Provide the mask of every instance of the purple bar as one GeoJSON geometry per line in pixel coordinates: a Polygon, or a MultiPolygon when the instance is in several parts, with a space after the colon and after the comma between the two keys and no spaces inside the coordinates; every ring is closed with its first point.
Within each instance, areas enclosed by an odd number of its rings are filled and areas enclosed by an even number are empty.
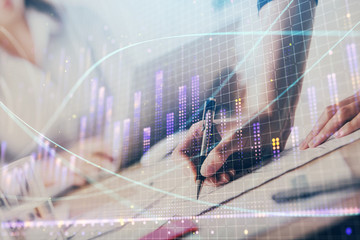
{"type": "Polygon", "coordinates": [[[80,121],[80,125],[79,140],[82,141],[86,138],[86,134],[87,122],[87,118],[88,117],[84,116],[82,117],[81,117],[80,121]]]}
{"type": "Polygon", "coordinates": [[[222,108],[221,110],[220,108],[220,115],[221,127],[221,131],[224,132],[226,131],[226,109],[222,108]]]}
{"type": "Polygon", "coordinates": [[[43,138],[41,137],[40,136],[38,141],[39,141],[38,145],[39,143],[37,150],[37,158],[35,159],[41,159],[42,157],[42,148],[44,143],[43,142],[43,138]]]}
{"type": "Polygon", "coordinates": [[[195,76],[193,76],[191,80],[192,86],[192,103],[191,107],[192,119],[192,123],[195,123],[199,121],[199,115],[198,111],[199,107],[199,76],[197,75],[195,76]]]}
{"type": "Polygon", "coordinates": [[[56,152],[54,148],[50,148],[49,157],[49,167],[47,168],[50,168],[46,170],[49,172],[51,173],[48,175],[53,175],[54,173],[54,166],[55,162],[56,152]]]}
{"type": "MultiPolygon", "coordinates": [[[[43,145],[43,154],[42,161],[47,162],[49,158],[50,144],[48,141],[45,141],[43,145]]],[[[47,172],[46,165],[47,164],[42,164],[42,169],[43,173],[47,172]]]]}
{"type": "MultiPolygon", "coordinates": [[[[151,128],[149,127],[143,129],[143,154],[144,154],[150,149],[151,133],[151,128]]],[[[144,161],[147,162],[148,162],[149,158],[148,160],[148,155],[144,155],[144,161]]]]}
{"type": "Polygon", "coordinates": [[[87,118],[86,116],[82,116],[80,120],[80,126],[79,135],[79,139],[80,155],[84,154],[83,153],[84,145],[84,141],[86,137],[87,122],[87,118]]]}
{"type": "Polygon", "coordinates": [[[96,134],[99,135],[102,133],[103,127],[104,112],[105,96],[105,87],[101,87],[99,90],[98,102],[97,111],[97,121],[96,134]]]}
{"type": "Polygon", "coordinates": [[[138,143],[139,142],[140,132],[140,126],[141,108],[141,92],[139,91],[134,93],[134,127],[133,125],[134,133],[134,143],[138,143]]]}
{"type": "Polygon", "coordinates": [[[1,149],[0,162],[0,166],[4,166],[5,161],[5,157],[6,149],[7,145],[5,141],[2,141],[1,144],[1,149]]]}
{"type": "Polygon", "coordinates": [[[172,112],[173,113],[168,113],[166,116],[166,135],[168,136],[174,133],[174,113],[172,112]]]}
{"type": "Polygon", "coordinates": [[[149,150],[150,146],[151,134],[151,128],[149,127],[143,129],[143,153],[144,153],[149,150]]]}
{"type": "Polygon", "coordinates": [[[105,119],[106,125],[110,125],[112,120],[113,104],[113,96],[108,96],[106,99],[106,117],[105,119]]]}
{"type": "Polygon", "coordinates": [[[184,131],[186,127],[186,86],[183,86],[179,87],[179,131],[184,131]]]}
{"type": "Polygon", "coordinates": [[[120,121],[116,121],[115,123],[114,121],[113,144],[113,148],[112,155],[114,159],[115,163],[115,166],[119,167],[120,165],[121,157],[120,159],[121,141],[121,123],[120,121]]]}
{"type": "Polygon", "coordinates": [[[260,159],[261,161],[261,146],[260,129],[260,124],[258,121],[257,123],[253,123],[253,127],[254,141],[254,149],[256,162],[257,164],[260,159]]]}
{"type": "Polygon", "coordinates": [[[105,124],[105,133],[104,137],[105,141],[108,141],[110,138],[111,140],[111,126],[112,122],[113,106],[113,96],[108,96],[106,99],[106,107],[105,124]]]}
{"type": "Polygon", "coordinates": [[[168,113],[166,116],[166,138],[167,152],[171,152],[174,147],[174,143],[173,134],[175,129],[174,124],[174,113],[172,112],[173,113],[168,113]]]}
{"type": "Polygon", "coordinates": [[[243,154],[243,150],[242,133],[242,105],[241,98],[235,100],[235,109],[237,125],[237,129],[239,129],[239,131],[237,131],[237,149],[240,153],[242,159],[243,154]]]}
{"type": "Polygon", "coordinates": [[[122,159],[124,160],[124,164],[126,164],[127,163],[129,159],[128,158],[129,150],[130,132],[130,126],[131,120],[129,119],[125,119],[123,122],[123,144],[122,159]]]}
{"type": "Polygon", "coordinates": [[[157,72],[156,73],[156,77],[155,96],[155,141],[159,140],[161,138],[162,122],[163,93],[163,71],[161,70],[157,72]]]}
{"type": "Polygon", "coordinates": [[[97,89],[98,81],[95,77],[95,79],[92,79],[91,84],[91,97],[90,101],[89,118],[89,136],[92,136],[93,134],[93,132],[95,121],[96,101],[97,99],[97,89]]]}

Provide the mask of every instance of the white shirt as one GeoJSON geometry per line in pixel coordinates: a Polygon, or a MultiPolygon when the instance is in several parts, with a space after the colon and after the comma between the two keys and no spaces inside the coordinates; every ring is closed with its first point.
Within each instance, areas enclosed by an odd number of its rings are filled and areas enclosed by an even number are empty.
{"type": "MultiPolygon", "coordinates": [[[[98,82],[95,94],[95,101],[101,86],[111,85],[111,78],[120,78],[124,72],[119,73],[115,65],[119,63],[119,55],[113,57],[102,64],[89,74],[84,80],[65,107],[50,125],[46,127],[63,101],[80,77],[89,67],[103,56],[117,48],[116,43],[105,25],[100,22],[97,17],[78,9],[67,9],[63,11],[61,22],[55,20],[49,16],[32,9],[26,11],[26,17],[34,41],[36,62],[38,66],[32,64],[25,60],[11,55],[0,48],[0,100],[14,113],[30,126],[59,144],[68,146],[79,138],[80,117],[89,115],[91,104],[91,80],[96,78],[98,82]]],[[[31,129],[25,129],[18,125],[4,110],[0,108],[0,141],[7,144],[6,156],[7,161],[17,159],[36,151],[36,143],[27,132],[34,133],[31,129]]],[[[105,88],[105,97],[111,95],[108,89],[114,89],[114,86],[105,88]]],[[[92,131],[87,123],[87,134],[92,131]]]]}

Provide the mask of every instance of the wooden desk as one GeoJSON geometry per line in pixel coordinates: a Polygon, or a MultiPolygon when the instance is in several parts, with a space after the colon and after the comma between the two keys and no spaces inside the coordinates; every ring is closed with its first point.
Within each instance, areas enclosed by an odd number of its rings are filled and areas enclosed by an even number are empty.
{"type": "MultiPolygon", "coordinates": [[[[205,200],[195,201],[189,200],[195,196],[195,184],[180,172],[173,169],[175,167],[168,162],[164,162],[155,166],[145,167],[138,165],[126,170],[121,173],[122,178],[114,177],[101,181],[95,186],[89,186],[75,192],[59,201],[59,205],[65,204],[71,206],[71,217],[86,213],[80,219],[91,219],[95,222],[83,222],[84,226],[69,230],[69,234],[80,229],[86,234],[79,239],[94,237],[101,230],[100,239],[136,239],[154,230],[169,219],[179,217],[193,218],[199,226],[199,232],[188,236],[186,238],[226,239],[295,239],[334,224],[353,214],[358,214],[360,209],[360,191],[349,190],[316,196],[309,199],[285,204],[277,204],[271,199],[272,195],[280,190],[288,188],[290,183],[305,177],[310,181],[320,177],[322,183],[332,179],[341,179],[345,174],[360,177],[360,139],[352,143],[312,161],[294,170],[273,179],[227,202],[220,207],[211,207],[205,200]],[[136,181],[142,182],[144,186],[132,183],[123,178],[129,178],[136,181]],[[180,187],[174,188],[179,183],[179,179],[183,180],[180,187]],[[105,232],[113,228],[117,229],[105,234],[105,232]],[[160,177],[164,181],[154,181],[160,177]],[[93,210],[101,207],[101,210],[93,210]]],[[[210,194],[216,198],[216,194],[221,192],[221,189],[210,194]]],[[[234,196],[239,189],[233,189],[234,196]]]]}

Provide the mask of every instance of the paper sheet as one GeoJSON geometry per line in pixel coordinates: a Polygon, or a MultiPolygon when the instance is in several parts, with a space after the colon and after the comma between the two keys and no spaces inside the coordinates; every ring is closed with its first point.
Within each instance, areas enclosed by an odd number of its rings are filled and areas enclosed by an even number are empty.
{"type": "MultiPolygon", "coordinates": [[[[288,149],[280,153],[280,159],[273,159],[263,167],[259,168],[244,176],[223,186],[217,188],[204,186],[198,201],[196,201],[196,185],[188,178],[180,178],[177,183],[176,189],[163,199],[159,205],[162,209],[167,208],[173,210],[167,214],[162,211],[161,217],[170,217],[175,214],[182,216],[190,216],[199,214],[204,211],[211,209],[221,203],[225,203],[230,200],[242,195],[250,190],[255,188],[297,168],[309,162],[334,150],[352,142],[360,138],[360,130],[354,133],[339,139],[332,138],[323,144],[316,148],[302,151],[296,148],[288,149]]],[[[170,173],[154,181],[154,187],[160,187],[160,189],[164,189],[164,183],[175,182],[175,175],[170,173]],[[157,182],[163,184],[157,184],[157,182]]],[[[155,207],[152,210],[154,215],[160,210],[155,207]]]]}
{"type": "Polygon", "coordinates": [[[347,203],[342,200],[352,197],[356,194],[353,190],[348,190],[323,194],[306,199],[302,199],[287,203],[278,204],[270,197],[275,193],[295,187],[294,180],[305,181],[309,186],[313,185],[329,183],[343,179],[351,178],[351,170],[343,158],[340,153],[334,153],[322,161],[317,161],[293,172],[285,175],[257,189],[237,198],[226,204],[226,208],[221,207],[201,215],[199,220],[200,236],[203,238],[210,239],[222,236],[231,239],[257,239],[262,235],[277,229],[281,229],[281,236],[272,236],[272,238],[283,239],[296,238],[296,232],[289,233],[285,228],[292,222],[297,222],[297,229],[308,229],[307,224],[313,225],[317,222],[325,222],[324,216],[328,216],[327,219],[339,220],[342,215],[351,213],[351,209],[355,210],[360,204],[347,203]],[[302,219],[298,217],[308,217],[305,222],[298,223],[302,219]],[[219,227],[219,222],[221,222],[221,226],[227,227],[219,227]]]}
{"type": "MultiPolygon", "coordinates": [[[[133,183],[114,177],[102,183],[109,188],[116,186],[121,182],[121,186],[125,188],[116,192],[118,196],[126,199],[127,201],[135,203],[143,209],[142,211],[128,211],[128,207],[121,206],[115,202],[111,205],[112,209],[111,214],[118,213],[117,217],[126,216],[128,218],[133,217],[135,220],[133,224],[126,224],[123,228],[118,228],[110,225],[100,232],[110,231],[110,234],[120,234],[124,236],[134,236],[135,232],[137,237],[140,237],[148,232],[156,229],[159,225],[159,221],[166,221],[166,219],[171,219],[174,215],[179,216],[189,217],[200,214],[204,215],[220,213],[224,214],[224,207],[218,208],[219,203],[225,204],[230,207],[237,203],[237,207],[245,206],[246,201],[242,204],[238,204],[238,199],[243,198],[243,196],[256,198],[261,203],[265,197],[269,198],[269,192],[251,191],[251,194],[244,194],[257,187],[289,172],[313,160],[360,138],[360,130],[346,137],[339,139],[331,139],[322,145],[315,149],[310,149],[303,151],[296,149],[288,149],[281,153],[280,159],[274,159],[266,165],[238,179],[218,188],[204,186],[199,200],[196,200],[196,186],[190,177],[181,175],[178,168],[172,164],[170,160],[163,161],[153,165],[129,171],[125,171],[122,175],[137,181],[133,183]],[[143,231],[138,232],[139,224],[147,224],[143,231]],[[129,194],[129,189],[133,189],[135,194],[129,194]],[[140,182],[148,187],[145,187],[138,184],[140,182]],[[256,196],[253,196],[253,192],[256,192],[256,196]]],[[[82,217],[89,217],[91,215],[97,218],[101,217],[101,212],[104,208],[100,208],[91,213],[87,214],[82,217]]],[[[349,171],[345,170],[336,176],[332,173],[332,177],[342,178],[345,174],[350,176],[349,171]]],[[[294,184],[294,181],[287,181],[282,185],[276,187],[290,188],[289,183],[294,184]]],[[[307,181],[312,182],[315,175],[307,176],[307,181]]],[[[326,166],[330,168],[334,169],[333,163],[329,161],[326,166]]],[[[272,199],[267,207],[273,208],[272,199]]],[[[341,158],[339,153],[337,158],[341,158]]],[[[277,192],[277,188],[272,190],[277,192]]],[[[231,209],[226,212],[232,212],[231,209]]],[[[102,216],[105,218],[110,216],[102,216]]],[[[109,235],[102,235],[105,237],[109,235]]]]}

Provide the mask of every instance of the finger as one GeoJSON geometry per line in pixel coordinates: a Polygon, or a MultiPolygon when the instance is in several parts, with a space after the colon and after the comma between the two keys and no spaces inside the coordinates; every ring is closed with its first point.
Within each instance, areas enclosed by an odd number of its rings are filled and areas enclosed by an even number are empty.
{"type": "Polygon", "coordinates": [[[231,148],[231,140],[227,138],[223,138],[223,140],[210,152],[208,156],[205,160],[201,168],[201,174],[206,177],[209,177],[213,175],[222,167],[229,156],[234,152],[231,148]]]}
{"type": "Polygon", "coordinates": [[[210,177],[207,177],[204,182],[204,185],[211,186],[217,186],[228,183],[228,182],[233,180],[236,174],[236,170],[232,168],[230,168],[223,172],[219,173],[220,170],[214,175],[210,177]]]}
{"type": "Polygon", "coordinates": [[[183,170],[185,175],[191,175],[191,173],[195,174],[196,172],[196,167],[192,161],[191,160],[192,157],[196,155],[198,151],[198,147],[196,146],[200,146],[201,141],[202,137],[202,122],[194,123],[187,133],[184,139],[175,149],[172,154],[171,159],[177,163],[180,164],[184,164],[184,162],[188,163],[184,165],[183,170]]]}
{"type": "Polygon", "coordinates": [[[202,138],[202,122],[198,122],[191,126],[182,142],[175,148],[174,153],[172,157],[177,156],[185,156],[189,157],[194,156],[198,153],[198,146],[200,146],[202,138]],[[176,154],[180,154],[181,155],[176,155],[176,154]]]}
{"type": "Polygon", "coordinates": [[[228,183],[231,179],[230,175],[227,173],[222,173],[218,176],[217,180],[218,178],[218,184],[221,185],[228,183]]]}
{"type": "Polygon", "coordinates": [[[230,175],[227,173],[220,173],[213,176],[206,178],[205,182],[204,180],[204,185],[216,187],[216,186],[220,186],[225,184],[229,182],[231,179],[230,175]]]}
{"type": "Polygon", "coordinates": [[[308,145],[312,138],[313,139],[315,137],[315,133],[311,130],[304,140],[301,142],[299,146],[300,150],[304,150],[308,148],[310,146],[308,145]]]}
{"type": "Polygon", "coordinates": [[[207,186],[212,186],[212,187],[216,186],[217,178],[216,180],[217,176],[215,175],[210,177],[209,177],[205,179],[203,184],[207,186]]]}
{"type": "Polygon", "coordinates": [[[354,104],[350,104],[340,108],[334,116],[329,120],[325,126],[319,133],[319,134],[315,137],[309,142],[309,146],[313,148],[319,145],[325,141],[332,135],[348,121],[352,119],[357,114],[356,107],[354,104]]]}
{"type": "Polygon", "coordinates": [[[355,103],[358,99],[360,95],[360,90],[359,92],[341,101],[336,105],[336,104],[328,106],[324,111],[319,119],[317,123],[312,130],[305,139],[300,145],[299,147],[302,151],[303,150],[309,147],[309,142],[321,131],[324,126],[324,122],[326,123],[325,124],[333,117],[338,110],[339,109],[348,105],[355,103]],[[327,121],[325,120],[328,119],[327,121]]]}
{"type": "Polygon", "coordinates": [[[309,146],[310,141],[318,134],[332,117],[336,114],[337,110],[337,106],[335,105],[331,105],[327,107],[326,107],[324,111],[310,132],[305,139],[300,145],[299,148],[302,150],[307,149],[309,146]]]}
{"type": "Polygon", "coordinates": [[[349,122],[347,123],[342,127],[335,133],[335,137],[338,138],[345,136],[359,129],[360,129],[360,112],[356,117],[349,122]]]}
{"type": "Polygon", "coordinates": [[[359,100],[360,95],[360,91],[358,91],[358,92],[351,96],[339,102],[339,107],[343,107],[344,106],[352,103],[359,100]]]}

